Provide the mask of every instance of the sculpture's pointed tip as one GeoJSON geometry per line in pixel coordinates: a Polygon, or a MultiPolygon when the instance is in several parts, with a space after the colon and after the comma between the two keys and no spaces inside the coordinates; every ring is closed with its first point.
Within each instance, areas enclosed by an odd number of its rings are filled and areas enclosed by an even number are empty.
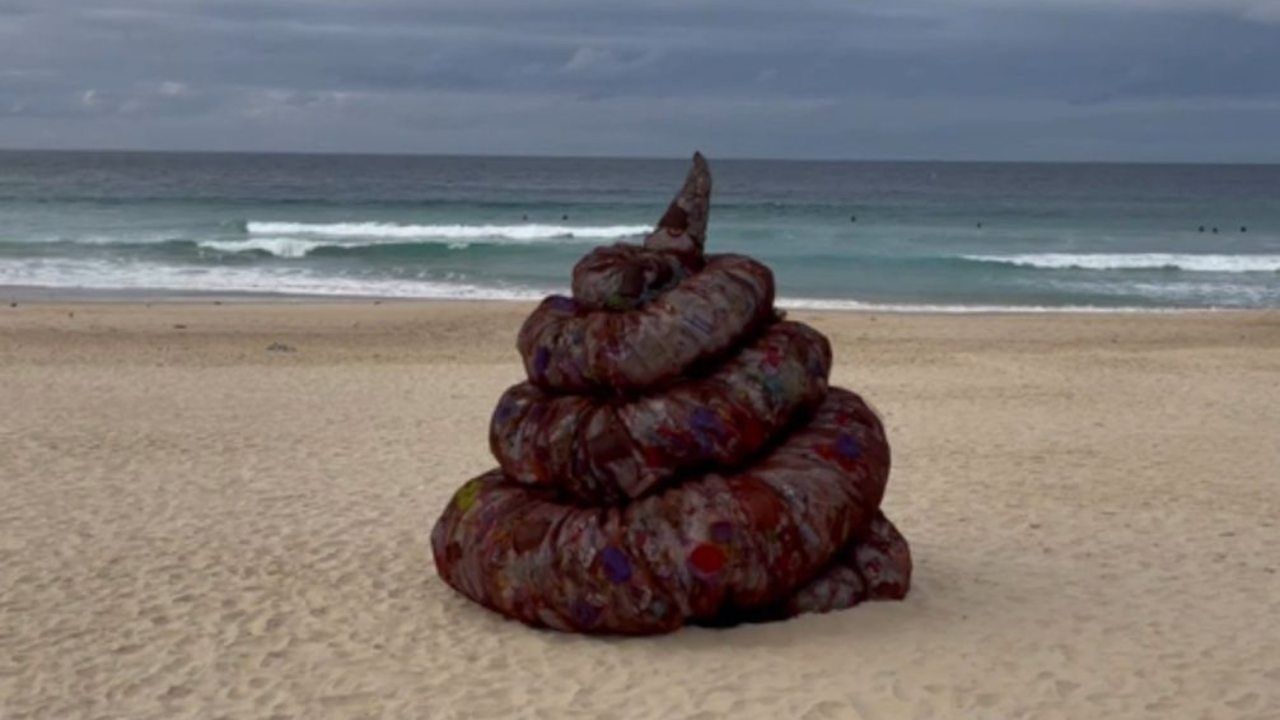
{"type": "Polygon", "coordinates": [[[694,151],[692,162],[684,183],[664,215],[659,221],[655,230],[646,240],[646,246],[653,248],[680,248],[687,252],[701,254],[705,242],[712,182],[708,163],[700,151],[694,151]]]}

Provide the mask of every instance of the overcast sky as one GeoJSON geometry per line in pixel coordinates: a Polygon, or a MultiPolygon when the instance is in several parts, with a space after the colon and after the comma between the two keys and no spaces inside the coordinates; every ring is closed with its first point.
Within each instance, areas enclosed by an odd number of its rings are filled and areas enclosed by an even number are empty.
{"type": "Polygon", "coordinates": [[[0,147],[683,156],[696,146],[717,157],[1112,160],[1280,162],[1280,0],[715,0],[142,0],[0,0],[0,147]]]}

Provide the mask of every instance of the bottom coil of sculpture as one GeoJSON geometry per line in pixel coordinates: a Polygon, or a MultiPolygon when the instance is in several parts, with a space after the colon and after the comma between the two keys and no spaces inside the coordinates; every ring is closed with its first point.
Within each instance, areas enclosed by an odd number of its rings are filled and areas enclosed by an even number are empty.
{"type": "Polygon", "coordinates": [[[497,470],[473,479],[456,492],[431,536],[439,573],[450,585],[482,605],[530,624],[571,631],[638,634],[670,631],[686,623],[720,624],[840,609],[868,599],[900,599],[908,589],[912,562],[905,541],[878,509],[888,472],[889,454],[880,422],[858,395],[834,388],[812,418],[761,459],[735,475],[709,474],[684,480],[663,491],[620,506],[602,508],[567,503],[553,491],[510,481],[497,470]]]}

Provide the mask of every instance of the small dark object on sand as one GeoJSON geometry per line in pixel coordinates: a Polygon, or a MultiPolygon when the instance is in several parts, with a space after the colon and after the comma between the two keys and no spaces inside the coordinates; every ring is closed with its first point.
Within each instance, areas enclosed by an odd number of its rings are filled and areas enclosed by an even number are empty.
{"type": "Polygon", "coordinates": [[[67,316],[69,317],[67,318],[74,318],[74,312],[68,312],[67,316]]]}
{"type": "Polygon", "coordinates": [[[269,352],[280,352],[289,353],[296,352],[296,348],[289,345],[277,342],[274,342],[265,349],[269,352]]]}
{"type": "Polygon", "coordinates": [[[18,307],[18,303],[16,302],[11,302],[10,305],[11,308],[14,308],[18,307]]]}
{"type": "Polygon", "coordinates": [[[174,324],[173,327],[174,329],[183,330],[187,329],[187,325],[183,324],[174,324]]]}

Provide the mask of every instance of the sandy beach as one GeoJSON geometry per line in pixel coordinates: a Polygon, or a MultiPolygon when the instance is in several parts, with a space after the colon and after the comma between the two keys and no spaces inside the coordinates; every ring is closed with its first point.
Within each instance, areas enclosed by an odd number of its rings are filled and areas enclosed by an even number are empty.
{"type": "Polygon", "coordinates": [[[475,607],[436,578],[427,533],[457,484],[493,466],[486,441],[489,416],[501,391],[523,377],[513,340],[529,305],[474,303],[263,303],[194,301],[174,303],[3,303],[0,317],[0,718],[867,718],[1276,718],[1280,707],[1280,312],[1106,315],[902,315],[792,311],[830,336],[835,349],[834,383],[862,391],[886,419],[895,460],[885,507],[912,544],[917,570],[908,600],[779,623],[630,640],[577,637],[529,629],[475,607]]]}

